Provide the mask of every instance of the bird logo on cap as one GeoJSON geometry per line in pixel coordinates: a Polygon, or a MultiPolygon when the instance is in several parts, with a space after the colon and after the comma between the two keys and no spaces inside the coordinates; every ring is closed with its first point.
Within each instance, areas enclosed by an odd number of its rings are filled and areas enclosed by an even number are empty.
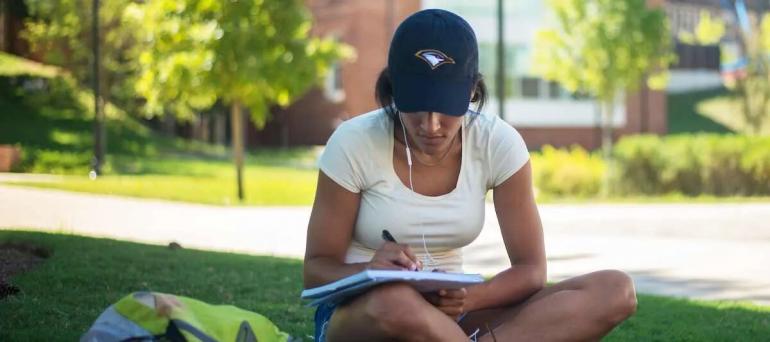
{"type": "Polygon", "coordinates": [[[429,64],[432,70],[434,70],[440,66],[446,64],[455,64],[454,60],[441,51],[433,49],[423,49],[414,54],[417,57],[429,64]]]}

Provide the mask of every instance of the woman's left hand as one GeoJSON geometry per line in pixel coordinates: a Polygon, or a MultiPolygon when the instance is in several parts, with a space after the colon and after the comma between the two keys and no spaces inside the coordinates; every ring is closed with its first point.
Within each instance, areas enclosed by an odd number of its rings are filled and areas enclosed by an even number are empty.
{"type": "Polygon", "coordinates": [[[435,306],[444,313],[456,320],[465,312],[464,308],[466,303],[467,290],[464,288],[459,289],[452,289],[440,290],[436,292],[429,293],[425,295],[426,300],[435,306]]]}

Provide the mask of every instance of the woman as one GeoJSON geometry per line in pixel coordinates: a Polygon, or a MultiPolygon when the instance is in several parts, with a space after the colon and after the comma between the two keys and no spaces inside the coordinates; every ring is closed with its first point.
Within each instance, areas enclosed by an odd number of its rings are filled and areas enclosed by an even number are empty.
{"type": "Polygon", "coordinates": [[[376,95],[382,109],[347,120],[333,133],[321,158],[317,192],[309,224],[304,272],[306,289],[322,285],[370,268],[462,272],[461,248],[475,239],[483,226],[485,195],[492,188],[494,205],[511,266],[484,283],[463,289],[421,295],[407,284],[383,285],[338,306],[320,306],[316,313],[316,340],[343,341],[415,340],[424,341],[463,341],[478,337],[481,341],[534,340],[596,340],[635,312],[636,300],[632,280],[620,271],[601,271],[577,277],[546,287],[546,262],[541,221],[534,201],[528,151],[519,133],[499,118],[469,110],[471,102],[481,111],[487,92],[478,70],[478,50],[475,35],[467,22],[451,12],[432,9],[413,14],[398,27],[391,43],[387,66],[376,84],[376,95]],[[385,228],[401,243],[384,242],[380,235],[385,228]]]}

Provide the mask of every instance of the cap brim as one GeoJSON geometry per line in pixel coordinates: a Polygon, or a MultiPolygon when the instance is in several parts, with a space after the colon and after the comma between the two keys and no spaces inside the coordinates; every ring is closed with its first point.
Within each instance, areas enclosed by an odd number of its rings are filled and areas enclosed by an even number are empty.
{"type": "Polygon", "coordinates": [[[455,116],[461,116],[466,114],[469,108],[473,83],[472,79],[462,80],[463,81],[441,79],[417,75],[400,75],[397,79],[393,79],[393,93],[395,104],[399,111],[404,112],[419,112],[423,111],[434,112],[455,116]]]}

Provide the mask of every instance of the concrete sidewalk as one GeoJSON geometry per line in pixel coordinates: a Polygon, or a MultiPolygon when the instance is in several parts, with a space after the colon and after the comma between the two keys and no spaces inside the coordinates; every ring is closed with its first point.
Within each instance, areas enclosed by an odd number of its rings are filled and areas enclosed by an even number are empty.
{"type": "MultiPolygon", "coordinates": [[[[550,280],[555,281],[596,270],[610,268],[625,270],[634,277],[639,292],[712,299],[747,300],[770,306],[770,203],[744,204],[544,205],[539,206],[544,223],[550,280]]],[[[70,233],[160,244],[176,241],[185,247],[302,258],[303,254],[310,207],[221,207],[27,188],[0,184],[0,229],[19,228],[70,233]]],[[[488,205],[484,230],[477,240],[466,249],[466,271],[493,274],[509,265],[492,205],[488,205]]]]}

